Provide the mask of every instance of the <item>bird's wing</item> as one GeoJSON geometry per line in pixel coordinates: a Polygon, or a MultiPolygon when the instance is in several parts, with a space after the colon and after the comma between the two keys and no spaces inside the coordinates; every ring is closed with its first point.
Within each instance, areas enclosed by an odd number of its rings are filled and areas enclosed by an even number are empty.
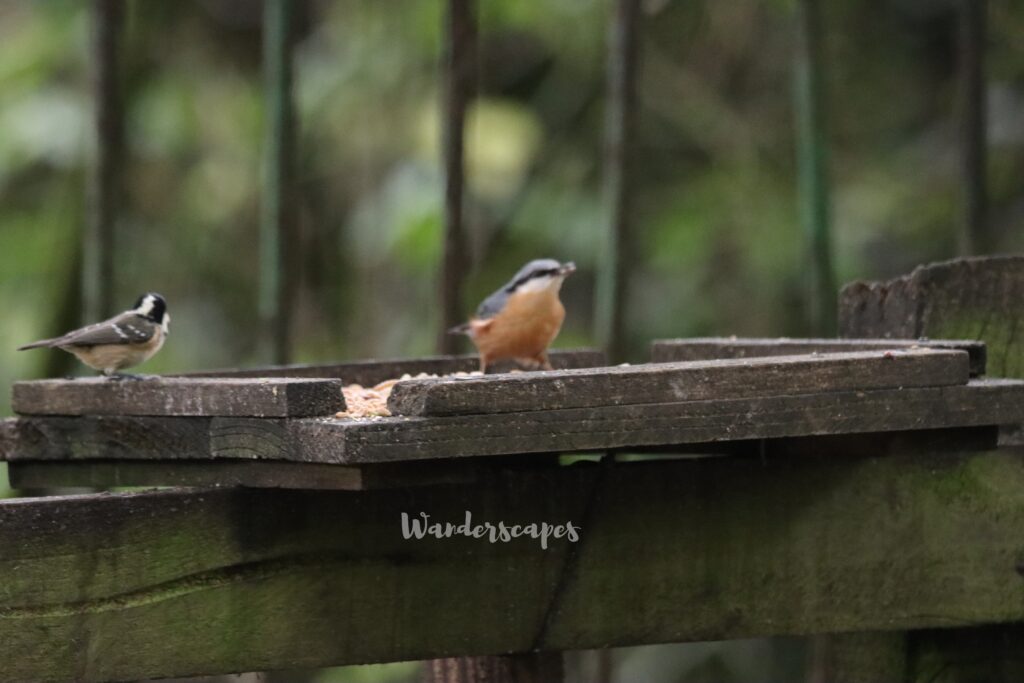
{"type": "Polygon", "coordinates": [[[505,307],[509,294],[504,288],[502,288],[490,295],[481,303],[476,312],[475,317],[480,320],[484,320],[492,318],[500,312],[505,307]]]}
{"type": "Polygon", "coordinates": [[[106,321],[85,327],[69,333],[63,337],[53,340],[53,346],[91,346],[115,344],[139,344],[150,340],[156,332],[157,327],[154,323],[131,312],[126,312],[106,321]]]}

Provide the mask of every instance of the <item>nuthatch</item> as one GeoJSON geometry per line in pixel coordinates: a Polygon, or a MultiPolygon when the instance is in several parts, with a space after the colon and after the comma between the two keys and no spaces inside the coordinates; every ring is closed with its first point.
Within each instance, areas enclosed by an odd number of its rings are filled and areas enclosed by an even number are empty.
{"type": "Polygon", "coordinates": [[[552,370],[546,350],[558,334],[565,316],[565,310],[559,298],[559,292],[564,279],[576,270],[572,262],[562,264],[550,258],[530,261],[505,285],[484,300],[468,323],[453,328],[448,332],[468,335],[477,348],[480,356],[480,370],[485,373],[489,364],[504,359],[513,359],[547,370],[552,370]]]}
{"type": "Polygon", "coordinates": [[[118,374],[120,370],[137,365],[151,358],[162,346],[169,333],[169,317],[165,301],[160,294],[148,293],[140,296],[134,307],[107,320],[69,332],[60,337],[42,340],[20,347],[18,351],[35,348],[58,348],[73,354],[83,363],[107,376],[130,377],[118,374]]]}

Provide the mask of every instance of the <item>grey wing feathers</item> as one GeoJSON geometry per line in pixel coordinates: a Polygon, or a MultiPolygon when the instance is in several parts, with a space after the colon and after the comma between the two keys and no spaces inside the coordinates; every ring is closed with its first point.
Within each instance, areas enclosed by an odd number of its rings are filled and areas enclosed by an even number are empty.
{"type": "Polygon", "coordinates": [[[481,303],[476,312],[475,317],[482,320],[490,319],[499,313],[504,307],[507,301],[509,294],[504,287],[490,295],[481,303]]]}
{"type": "Polygon", "coordinates": [[[32,348],[40,346],[59,347],[69,346],[82,347],[117,344],[139,344],[151,340],[156,330],[156,325],[133,313],[128,312],[105,321],[70,332],[64,336],[35,343],[22,348],[32,348]]]}

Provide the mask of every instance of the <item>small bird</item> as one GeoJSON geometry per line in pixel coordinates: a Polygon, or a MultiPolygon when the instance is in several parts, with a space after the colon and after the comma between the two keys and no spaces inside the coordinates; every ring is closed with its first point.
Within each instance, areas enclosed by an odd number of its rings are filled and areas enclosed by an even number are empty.
{"type": "Polygon", "coordinates": [[[472,340],[480,355],[480,371],[486,373],[488,365],[499,360],[513,359],[534,367],[548,370],[552,369],[546,350],[558,334],[565,316],[565,310],[559,298],[559,292],[565,278],[576,270],[573,262],[561,263],[552,259],[540,259],[526,263],[508,283],[485,299],[469,322],[450,329],[451,334],[466,334],[472,340]]]}
{"type": "Polygon", "coordinates": [[[36,348],[58,348],[73,354],[85,364],[111,378],[137,378],[137,376],[118,373],[123,369],[137,365],[151,358],[162,346],[169,333],[170,316],[163,297],[155,293],[146,293],[138,298],[133,308],[104,321],[71,331],[60,337],[42,340],[20,347],[18,351],[36,348]]]}

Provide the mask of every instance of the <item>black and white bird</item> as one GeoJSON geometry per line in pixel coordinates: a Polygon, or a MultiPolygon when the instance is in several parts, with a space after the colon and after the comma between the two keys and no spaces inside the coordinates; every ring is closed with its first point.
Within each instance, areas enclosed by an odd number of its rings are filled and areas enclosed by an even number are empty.
{"type": "Polygon", "coordinates": [[[170,318],[164,298],[157,293],[147,293],[139,297],[134,307],[107,320],[78,329],[56,338],[42,340],[20,347],[18,351],[36,348],[58,348],[73,354],[83,363],[107,376],[118,377],[131,376],[119,374],[121,370],[140,364],[150,358],[159,351],[169,333],[170,318]]]}

